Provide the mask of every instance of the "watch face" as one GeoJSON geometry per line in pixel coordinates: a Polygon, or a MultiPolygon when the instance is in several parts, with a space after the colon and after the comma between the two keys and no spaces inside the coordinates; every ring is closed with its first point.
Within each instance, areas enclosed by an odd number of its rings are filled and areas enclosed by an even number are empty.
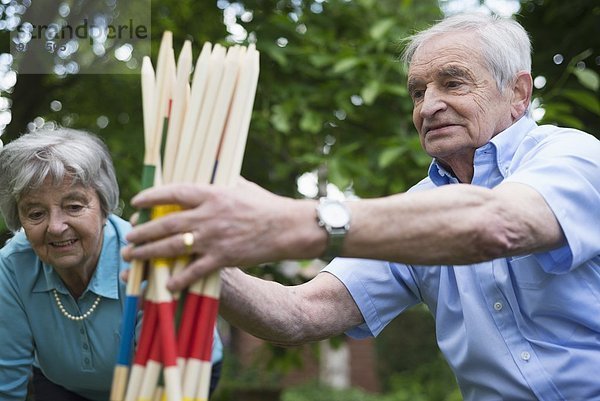
{"type": "Polygon", "coordinates": [[[334,228],[343,227],[348,224],[350,219],[348,211],[344,206],[344,205],[338,202],[331,202],[324,204],[321,208],[321,217],[324,222],[334,228]]]}

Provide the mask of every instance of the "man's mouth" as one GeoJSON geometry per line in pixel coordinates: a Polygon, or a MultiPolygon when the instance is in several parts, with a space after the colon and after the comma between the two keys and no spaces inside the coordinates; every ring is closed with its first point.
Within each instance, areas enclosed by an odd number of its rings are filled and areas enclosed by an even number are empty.
{"type": "Polygon", "coordinates": [[[446,128],[452,127],[456,125],[454,124],[435,124],[437,125],[425,126],[424,133],[427,134],[431,132],[432,131],[440,131],[446,128]]]}

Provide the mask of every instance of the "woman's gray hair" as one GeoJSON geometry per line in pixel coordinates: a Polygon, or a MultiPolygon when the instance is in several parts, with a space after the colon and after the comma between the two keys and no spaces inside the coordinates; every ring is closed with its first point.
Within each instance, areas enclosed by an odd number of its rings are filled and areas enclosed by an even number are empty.
{"type": "Polygon", "coordinates": [[[523,27],[517,22],[511,19],[498,16],[479,13],[459,14],[446,18],[429,28],[407,38],[408,43],[403,53],[403,61],[410,65],[414,55],[422,44],[438,35],[469,31],[475,31],[480,43],[479,48],[487,66],[495,78],[498,89],[503,92],[513,81],[516,77],[518,72],[523,71],[531,72],[531,42],[529,36],[523,27]]]}
{"type": "Polygon", "coordinates": [[[54,185],[60,185],[66,177],[72,179],[74,184],[78,184],[95,189],[99,197],[102,210],[105,216],[117,210],[119,202],[119,191],[113,164],[108,149],[102,140],[94,135],[83,131],[64,128],[42,129],[26,134],[7,144],[0,151],[0,209],[8,228],[14,232],[21,228],[18,212],[18,202],[23,195],[41,186],[47,177],[51,177],[54,185]]]}

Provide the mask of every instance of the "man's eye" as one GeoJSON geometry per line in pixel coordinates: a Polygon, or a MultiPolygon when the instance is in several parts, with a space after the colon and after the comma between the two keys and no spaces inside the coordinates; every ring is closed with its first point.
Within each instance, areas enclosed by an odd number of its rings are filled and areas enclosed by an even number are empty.
{"type": "Polygon", "coordinates": [[[411,92],[411,96],[414,101],[419,100],[424,96],[424,91],[422,90],[414,90],[411,92]]]}
{"type": "Polygon", "coordinates": [[[461,84],[461,82],[459,81],[448,81],[446,84],[447,87],[450,88],[456,88],[460,86],[461,84]]]}

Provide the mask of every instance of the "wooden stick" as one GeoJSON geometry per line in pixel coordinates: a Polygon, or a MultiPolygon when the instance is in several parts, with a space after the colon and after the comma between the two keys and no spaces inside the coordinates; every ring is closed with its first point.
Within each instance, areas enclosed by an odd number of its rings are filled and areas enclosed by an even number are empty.
{"type": "Polygon", "coordinates": [[[223,146],[220,151],[219,164],[215,177],[214,183],[217,185],[230,185],[234,184],[240,174],[247,137],[257,85],[259,72],[259,54],[256,50],[255,45],[251,44],[246,51],[241,53],[242,64],[231,107],[230,114],[227,120],[227,125],[225,129],[223,146]]]}
{"type": "MultiPolygon", "coordinates": [[[[247,91],[255,91],[258,74],[258,54],[253,46],[247,54],[244,48],[232,48],[228,54],[228,62],[238,64],[230,68],[224,76],[225,85],[234,85],[227,101],[223,100],[227,105],[221,104],[220,114],[212,115],[213,130],[206,139],[211,138],[213,143],[206,148],[202,158],[204,164],[196,178],[197,182],[204,182],[208,179],[213,182],[233,181],[231,171],[237,168],[236,177],[240,174],[241,160],[234,164],[234,159],[242,156],[250,118],[244,114],[251,114],[254,94],[247,91]],[[213,170],[210,175],[206,173],[209,168],[208,160],[212,160],[213,170]],[[219,142],[215,156],[213,150],[216,142],[219,142]],[[214,135],[220,130],[221,135],[214,135]],[[221,120],[224,126],[219,126],[221,120]],[[232,163],[234,167],[228,168],[232,163]],[[241,147],[242,153],[238,152],[241,147]]],[[[220,278],[218,272],[192,285],[186,303],[196,302],[197,308],[194,339],[184,372],[184,399],[191,397],[195,400],[205,400],[208,396],[210,380],[213,336],[218,310],[218,300],[220,292],[220,278]]],[[[184,321],[188,321],[190,315],[186,312],[184,321]]]]}
{"type": "Polygon", "coordinates": [[[156,391],[157,386],[162,368],[161,357],[161,342],[159,336],[153,335],[152,338],[152,344],[150,354],[144,370],[144,373],[138,396],[137,401],[151,401],[156,391]]]}
{"type": "Polygon", "coordinates": [[[239,66],[239,58],[240,46],[236,46],[229,48],[226,56],[222,79],[211,116],[203,151],[200,157],[195,181],[199,183],[210,183],[216,166],[214,161],[218,159],[218,149],[222,136],[227,116],[231,103],[237,77],[239,66]]]}
{"type": "MultiPolygon", "coordinates": [[[[159,51],[159,61],[155,75],[154,90],[154,97],[151,108],[152,112],[150,116],[153,120],[151,127],[152,129],[150,148],[147,157],[153,162],[154,170],[150,186],[159,184],[162,180],[161,169],[161,159],[160,155],[161,151],[162,140],[166,133],[167,126],[170,108],[170,97],[175,76],[174,69],[175,64],[172,46],[172,34],[169,32],[164,32],[159,51]]],[[[149,213],[146,209],[140,212],[140,223],[149,220],[149,213]]],[[[145,376],[149,375],[154,372],[147,367],[152,365],[147,363],[142,381],[142,386],[144,382],[148,382],[145,376]]],[[[141,366],[138,366],[135,378],[130,378],[129,382],[129,386],[136,386],[138,382],[132,382],[132,379],[137,380],[137,376],[140,375],[141,366]]],[[[151,391],[142,387],[140,391],[151,391]]],[[[135,392],[135,389],[130,390],[135,392]]]]}
{"type": "MultiPolygon", "coordinates": [[[[239,46],[225,53],[223,47],[215,46],[208,71],[211,84],[208,89],[208,99],[214,99],[212,92],[217,94],[216,100],[212,103],[205,102],[201,111],[195,139],[196,151],[200,151],[199,164],[197,169],[191,169],[188,164],[187,171],[191,173],[195,170],[197,174],[187,173],[187,178],[194,177],[194,181],[200,183],[210,183],[217,165],[218,150],[231,101],[231,96],[233,92],[239,67],[239,61],[237,57],[239,53],[239,46]],[[217,85],[217,77],[221,78],[217,85]]],[[[194,399],[197,393],[199,368],[196,370],[197,360],[201,366],[199,351],[206,338],[198,336],[204,335],[203,329],[198,332],[198,315],[207,306],[203,307],[204,299],[202,295],[203,280],[199,280],[189,289],[184,308],[182,325],[179,335],[179,346],[184,362],[184,374],[183,391],[185,399],[194,399]]],[[[210,333],[213,334],[214,322],[210,333]]]]}
{"type": "MultiPolygon", "coordinates": [[[[168,398],[173,401],[181,401],[181,396],[178,392],[181,380],[178,376],[178,371],[176,363],[176,354],[172,355],[175,345],[172,306],[172,296],[166,289],[166,284],[169,278],[170,261],[162,258],[152,261],[157,298],[153,301],[157,304],[159,329],[154,335],[154,342],[160,342],[160,368],[148,362],[144,378],[142,391],[147,392],[148,395],[155,392],[158,384],[155,371],[148,367],[155,368],[163,372],[167,388],[166,393],[168,398]]],[[[180,101],[184,101],[184,94],[174,92],[176,73],[176,66],[174,52],[172,45],[172,33],[167,31],[163,36],[159,56],[158,79],[157,83],[160,93],[160,103],[157,110],[163,110],[164,117],[157,117],[163,123],[159,125],[164,131],[168,131],[168,123],[170,119],[172,100],[175,94],[180,96],[180,101]]],[[[159,217],[165,212],[164,207],[153,208],[154,218],[159,217]]],[[[162,174],[157,172],[157,177],[161,181],[155,184],[162,185],[162,174]]],[[[162,137],[157,143],[159,150],[162,143],[162,137]]],[[[187,83],[181,86],[184,91],[187,87],[187,83]]],[[[167,132],[162,133],[166,136],[167,132]]]]}
{"type": "Polygon", "coordinates": [[[209,79],[209,71],[212,47],[211,43],[207,42],[203,46],[202,50],[196,62],[192,84],[190,97],[184,120],[177,153],[177,158],[175,162],[175,171],[173,177],[173,182],[183,182],[188,168],[188,162],[197,127],[204,101],[206,101],[206,95],[209,79]]]}
{"type": "Polygon", "coordinates": [[[182,135],[182,129],[187,110],[190,93],[189,80],[192,67],[192,54],[191,41],[187,40],[184,44],[177,62],[174,92],[172,96],[172,102],[164,154],[163,177],[165,183],[173,182],[175,172],[174,169],[178,155],[179,145],[182,135]]]}
{"type": "Polygon", "coordinates": [[[187,160],[184,162],[187,167],[183,178],[185,182],[198,182],[196,179],[196,171],[202,169],[201,160],[205,151],[206,141],[208,137],[212,114],[216,107],[215,99],[219,96],[221,82],[223,75],[226,53],[225,48],[217,44],[214,47],[209,60],[208,82],[206,88],[205,99],[200,110],[198,118],[198,122],[195,128],[192,145],[187,160]],[[190,158],[195,157],[198,162],[195,169],[190,158]]]}
{"type": "MultiPolygon", "coordinates": [[[[144,302],[144,314],[138,347],[133,364],[125,396],[125,401],[137,401],[143,382],[146,364],[150,358],[151,351],[154,334],[158,323],[158,315],[155,305],[150,300],[155,298],[155,287],[154,280],[149,279],[146,291],[146,298],[144,302]]],[[[151,269],[149,275],[153,274],[151,269]]]]}
{"type": "MultiPolygon", "coordinates": [[[[258,53],[253,44],[247,48],[235,45],[227,50],[221,46],[205,43],[198,58],[191,89],[188,82],[191,66],[191,44],[186,41],[175,68],[171,34],[166,32],[161,43],[155,89],[159,99],[155,105],[156,117],[153,128],[154,133],[165,131],[167,124],[160,116],[170,115],[166,137],[164,161],[164,182],[191,182],[230,185],[239,177],[258,77],[258,53]],[[165,103],[165,98],[171,98],[170,112],[165,103]]],[[[220,276],[216,272],[196,282],[188,289],[176,343],[173,319],[175,305],[173,295],[165,289],[174,261],[160,258],[152,262],[152,278],[154,291],[147,294],[152,307],[159,310],[157,317],[147,316],[158,323],[149,323],[153,339],[151,348],[143,335],[140,339],[140,367],[146,354],[150,353],[137,400],[149,400],[163,389],[157,383],[162,368],[166,387],[161,399],[170,401],[207,400],[210,381],[212,350],[220,292],[220,276]],[[178,364],[185,367],[183,372],[178,364]]],[[[171,211],[168,207],[157,207],[154,211],[155,217],[171,211]]],[[[160,165],[160,139],[152,143],[160,165]]],[[[178,266],[185,265],[188,257],[178,259],[178,266]]],[[[141,376],[136,370],[136,379],[141,376]]]]}
{"type": "MultiPolygon", "coordinates": [[[[110,397],[110,401],[122,401],[124,396],[131,362],[133,342],[139,300],[141,293],[141,285],[144,269],[144,261],[134,260],[130,267],[130,273],[126,290],[126,296],[124,310],[122,318],[121,337],[117,363],[115,367],[110,397]]],[[[154,137],[155,132],[152,120],[155,114],[155,76],[150,59],[145,56],[142,63],[141,77],[145,151],[144,152],[144,164],[142,178],[142,188],[149,188],[152,184],[155,175],[156,157],[157,151],[153,148],[156,142],[154,137]]],[[[147,213],[140,213],[140,224],[147,220],[147,213]]]]}
{"type": "MultiPolygon", "coordinates": [[[[252,109],[259,71],[259,62],[257,50],[252,46],[246,51],[239,54],[241,66],[234,96],[227,120],[228,124],[223,137],[218,159],[219,164],[216,170],[214,180],[214,185],[233,185],[239,177],[252,109]]],[[[205,299],[202,305],[208,306],[200,309],[200,315],[206,322],[215,322],[218,311],[218,302],[221,284],[219,272],[213,272],[206,280],[203,293],[205,299]]],[[[205,326],[204,332],[203,350],[201,360],[210,363],[212,351],[212,334],[205,326]]],[[[208,389],[206,385],[200,387],[196,396],[196,400],[206,400],[208,396],[208,389]]],[[[210,370],[205,368],[200,379],[200,383],[210,383],[210,370]]]]}

